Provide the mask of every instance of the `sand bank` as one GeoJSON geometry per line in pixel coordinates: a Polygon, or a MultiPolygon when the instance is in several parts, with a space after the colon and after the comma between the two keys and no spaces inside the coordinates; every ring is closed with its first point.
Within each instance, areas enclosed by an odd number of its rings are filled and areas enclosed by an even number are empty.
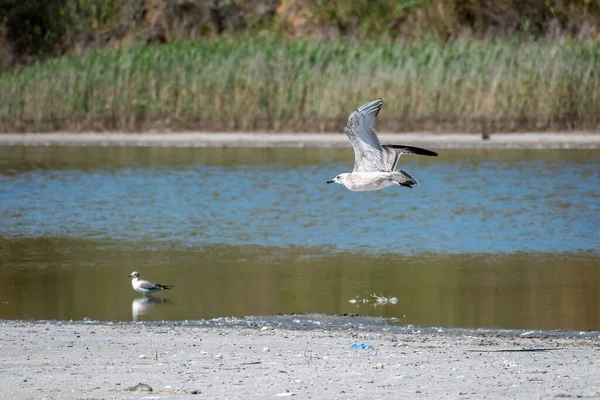
{"type": "MultiPolygon", "coordinates": [[[[196,147],[221,146],[238,147],[349,147],[348,138],[342,133],[316,134],[276,133],[228,133],[173,132],[169,133],[40,133],[18,134],[0,134],[0,145],[63,146],[143,146],[196,147]]],[[[491,134],[488,140],[483,140],[481,135],[473,134],[430,134],[426,133],[400,134],[383,133],[379,135],[383,143],[402,143],[440,148],[600,148],[600,134],[576,133],[530,133],[508,134],[491,134]]]]}
{"type": "Polygon", "coordinates": [[[412,330],[392,331],[362,327],[352,323],[336,329],[297,329],[260,326],[185,326],[181,324],[127,324],[0,321],[0,399],[151,398],[262,399],[270,398],[325,399],[468,399],[503,399],[600,398],[600,339],[596,336],[557,336],[540,333],[500,334],[462,331],[457,333],[412,330]],[[352,348],[352,344],[366,344],[373,348],[352,348]]]}

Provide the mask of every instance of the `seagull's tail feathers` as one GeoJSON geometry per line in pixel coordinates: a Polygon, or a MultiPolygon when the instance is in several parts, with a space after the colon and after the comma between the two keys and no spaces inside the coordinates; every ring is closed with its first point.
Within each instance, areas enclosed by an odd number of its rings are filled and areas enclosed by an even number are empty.
{"type": "Polygon", "coordinates": [[[164,285],[156,284],[155,286],[159,287],[162,290],[168,290],[174,287],[171,285],[164,285]]]}
{"type": "Polygon", "coordinates": [[[409,187],[407,188],[412,188],[413,185],[419,185],[418,181],[405,171],[403,170],[398,170],[394,175],[393,181],[400,186],[409,187]]]}

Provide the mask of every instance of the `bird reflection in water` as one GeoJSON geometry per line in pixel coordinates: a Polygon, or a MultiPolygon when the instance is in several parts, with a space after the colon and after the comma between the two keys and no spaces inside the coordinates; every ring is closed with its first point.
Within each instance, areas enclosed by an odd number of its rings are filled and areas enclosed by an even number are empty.
{"type": "Polygon", "coordinates": [[[161,304],[167,303],[167,299],[159,297],[146,296],[148,297],[143,297],[135,298],[132,302],[132,315],[133,321],[138,321],[140,317],[148,313],[152,309],[161,304]]]}

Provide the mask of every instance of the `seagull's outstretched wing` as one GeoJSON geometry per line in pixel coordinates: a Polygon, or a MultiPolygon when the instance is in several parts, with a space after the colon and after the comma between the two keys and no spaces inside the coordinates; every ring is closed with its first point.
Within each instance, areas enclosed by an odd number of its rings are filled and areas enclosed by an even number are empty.
{"type": "Polygon", "coordinates": [[[425,149],[411,146],[403,145],[383,145],[384,159],[384,170],[391,172],[395,169],[402,154],[414,154],[426,156],[438,156],[438,153],[425,149]]]}
{"type": "Polygon", "coordinates": [[[373,128],[374,122],[379,111],[383,103],[382,99],[376,99],[361,106],[349,116],[345,131],[354,149],[355,157],[354,172],[383,171],[385,166],[384,159],[384,151],[377,135],[373,128]]]}

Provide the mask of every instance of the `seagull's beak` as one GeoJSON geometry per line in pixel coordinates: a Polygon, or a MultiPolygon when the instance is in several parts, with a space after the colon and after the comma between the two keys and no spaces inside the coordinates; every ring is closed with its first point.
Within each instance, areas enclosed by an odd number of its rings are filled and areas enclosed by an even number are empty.
{"type": "Polygon", "coordinates": [[[336,182],[333,180],[329,180],[325,183],[330,184],[336,182]]]}

